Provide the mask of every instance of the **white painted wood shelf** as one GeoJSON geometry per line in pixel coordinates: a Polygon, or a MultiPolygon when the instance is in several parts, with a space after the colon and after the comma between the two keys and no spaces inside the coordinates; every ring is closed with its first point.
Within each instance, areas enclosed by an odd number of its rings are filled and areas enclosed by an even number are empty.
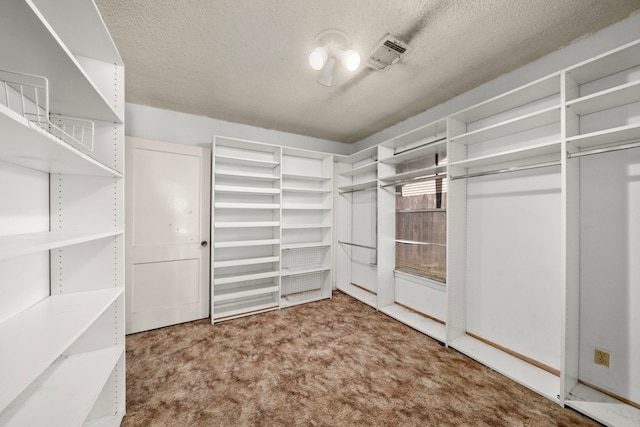
{"type": "Polygon", "coordinates": [[[229,248],[248,247],[257,246],[272,245],[276,245],[280,243],[280,239],[265,239],[261,240],[251,240],[229,241],[214,241],[214,248],[229,248]]]}
{"type": "Polygon", "coordinates": [[[390,157],[381,158],[378,163],[394,165],[394,164],[398,164],[440,152],[445,151],[447,142],[446,137],[442,137],[430,142],[430,140],[420,141],[416,142],[417,148],[407,150],[394,155],[390,157]]]}
{"type": "Polygon", "coordinates": [[[555,155],[555,160],[560,160],[561,148],[561,141],[556,141],[552,142],[532,145],[524,148],[507,150],[493,154],[485,155],[457,161],[451,162],[450,167],[471,168],[501,164],[502,163],[533,158],[550,155],[555,155]]]}
{"type": "Polygon", "coordinates": [[[79,150],[40,128],[4,106],[0,104],[0,127],[5,135],[11,139],[11,143],[2,143],[2,149],[0,153],[0,160],[32,169],[48,173],[122,177],[121,173],[95,160],[79,150]]]}
{"type": "Polygon", "coordinates": [[[330,267],[321,265],[315,266],[307,266],[301,267],[283,268],[281,271],[281,276],[284,277],[293,276],[303,274],[318,272],[330,271],[331,269],[330,267]]]}
{"type": "Polygon", "coordinates": [[[380,311],[422,333],[442,342],[446,342],[446,326],[442,323],[421,315],[397,304],[393,304],[380,308],[380,311]]]}
{"type": "Polygon", "coordinates": [[[331,177],[323,176],[318,176],[301,174],[283,173],[282,176],[283,179],[297,180],[304,181],[327,181],[331,180],[331,177]]]}
{"type": "Polygon", "coordinates": [[[214,160],[218,163],[230,164],[232,165],[251,166],[261,168],[270,168],[272,169],[279,165],[279,162],[275,161],[271,161],[242,157],[238,157],[222,155],[216,155],[214,160]]]}
{"type": "Polygon", "coordinates": [[[227,260],[219,260],[214,263],[214,268],[221,268],[241,266],[257,265],[262,264],[278,262],[280,261],[280,256],[271,256],[269,257],[264,257],[246,258],[227,260]]]}
{"type": "Polygon", "coordinates": [[[354,176],[376,171],[378,166],[377,160],[360,166],[356,166],[350,169],[340,172],[340,175],[345,176],[354,176]]]}
{"type": "MultiPolygon", "coordinates": [[[[409,171],[388,176],[380,177],[380,181],[385,182],[383,183],[400,182],[415,179],[422,177],[439,174],[445,174],[447,170],[447,165],[440,165],[438,166],[433,166],[409,171]]],[[[447,177],[443,175],[443,179],[447,177]]]]}
{"type": "Polygon", "coordinates": [[[634,81],[589,95],[572,100],[567,102],[566,107],[573,113],[579,115],[586,115],[600,111],[640,101],[640,81],[634,81]]]}
{"type": "Polygon", "coordinates": [[[377,309],[377,298],[376,294],[366,291],[358,287],[351,284],[346,284],[338,286],[339,290],[365,304],[377,309]]]}
{"type": "Polygon", "coordinates": [[[259,228],[276,227],[280,226],[280,221],[248,221],[244,222],[240,221],[230,221],[228,222],[218,222],[214,223],[214,228],[259,228]]]}
{"type": "MultiPolygon", "coordinates": [[[[11,55],[3,55],[3,69],[42,76],[48,78],[51,111],[56,113],[74,117],[89,117],[115,123],[123,123],[123,116],[120,115],[83,68],[77,59],[61,41],[55,32],[39,11],[34,9],[25,1],[13,1],[3,5],[3,12],[0,16],[0,26],[5,34],[11,34],[11,37],[0,37],[0,52],[27,52],[31,54],[11,55]]],[[[95,12],[91,11],[87,15],[91,16],[95,12]]],[[[105,28],[103,23],[100,27],[105,28]]]]}
{"type": "Polygon", "coordinates": [[[608,396],[582,384],[577,384],[571,391],[565,402],[566,405],[586,415],[607,426],[624,427],[637,427],[640,423],[640,409],[634,407],[608,396]]]}
{"type": "Polygon", "coordinates": [[[62,354],[116,299],[123,294],[123,287],[50,296],[32,307],[0,324],[0,340],[3,344],[3,350],[0,354],[0,376],[5,384],[13,384],[12,388],[0,387],[0,408],[4,408],[20,393],[24,390],[62,354]]]}
{"type": "Polygon", "coordinates": [[[279,181],[281,177],[271,174],[256,172],[218,171],[214,169],[214,176],[221,178],[240,178],[244,180],[261,181],[279,181]]]}
{"type": "Polygon", "coordinates": [[[282,192],[297,193],[311,194],[318,193],[332,193],[332,189],[316,188],[291,187],[283,185],[282,190],[282,192]]]}
{"type": "Polygon", "coordinates": [[[298,243],[282,244],[281,247],[283,250],[296,249],[306,248],[327,247],[331,247],[331,243],[319,242],[308,242],[306,243],[298,243]]]}
{"type": "Polygon", "coordinates": [[[287,229],[308,229],[327,228],[331,228],[331,225],[327,224],[283,224],[281,228],[284,230],[287,229]]]}
{"type": "Polygon", "coordinates": [[[280,204],[274,203],[255,203],[233,202],[214,202],[214,209],[237,209],[268,210],[280,209],[280,204]]]}
{"type": "Polygon", "coordinates": [[[233,274],[214,276],[214,285],[219,285],[233,283],[243,282],[267,278],[277,277],[279,275],[279,271],[267,270],[268,271],[254,272],[247,274],[233,274]]]}
{"type": "Polygon", "coordinates": [[[124,346],[118,346],[74,355],[60,357],[35,381],[19,396],[11,404],[0,417],[0,425],[34,426],[41,425],[78,426],[83,424],[114,368],[124,352],[124,346]],[[72,407],[67,406],[68,401],[73,403],[72,407]]]}
{"type": "Polygon", "coordinates": [[[16,235],[0,236],[0,260],[63,247],[115,236],[123,234],[123,230],[117,230],[113,231],[63,231],[41,232],[16,235]]]}
{"type": "Polygon", "coordinates": [[[242,186],[216,185],[214,191],[219,193],[242,194],[269,195],[273,195],[280,194],[280,189],[276,188],[268,188],[258,187],[242,186]]]}
{"type": "Polygon", "coordinates": [[[640,123],[627,125],[584,134],[575,136],[567,137],[567,142],[568,146],[577,149],[595,148],[630,142],[636,142],[640,137],[640,123]]]}
{"type": "Polygon", "coordinates": [[[343,192],[356,191],[368,189],[372,188],[376,188],[378,183],[377,179],[367,180],[362,182],[351,184],[345,185],[341,185],[338,190],[343,192]]]}
{"type": "Polygon", "coordinates": [[[214,309],[214,320],[229,320],[251,314],[262,313],[279,309],[279,302],[274,292],[272,292],[265,296],[259,295],[255,298],[253,298],[243,301],[224,301],[220,302],[214,301],[215,306],[214,309]]]}
{"type": "Polygon", "coordinates": [[[214,288],[216,302],[221,302],[235,299],[251,297],[267,294],[277,293],[280,287],[272,282],[268,282],[266,283],[254,284],[238,286],[231,289],[226,289],[222,290],[214,288]]]}

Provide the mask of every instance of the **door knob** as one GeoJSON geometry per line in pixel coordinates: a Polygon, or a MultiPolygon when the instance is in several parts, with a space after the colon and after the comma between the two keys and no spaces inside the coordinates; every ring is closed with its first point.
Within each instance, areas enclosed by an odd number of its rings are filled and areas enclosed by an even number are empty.
{"type": "Polygon", "coordinates": [[[208,244],[208,242],[206,241],[202,241],[201,244],[202,247],[206,247],[208,244]]]}

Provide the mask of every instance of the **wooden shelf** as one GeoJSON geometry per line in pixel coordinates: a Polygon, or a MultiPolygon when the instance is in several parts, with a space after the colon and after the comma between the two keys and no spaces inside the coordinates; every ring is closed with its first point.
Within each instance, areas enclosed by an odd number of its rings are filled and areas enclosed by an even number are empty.
{"type": "Polygon", "coordinates": [[[582,384],[577,384],[570,393],[565,402],[566,405],[588,416],[605,425],[614,426],[627,426],[631,427],[640,425],[640,409],[634,407],[597,391],[582,384]]]}
{"type": "Polygon", "coordinates": [[[214,170],[215,177],[225,178],[240,179],[244,180],[267,181],[275,181],[280,180],[280,177],[272,174],[268,174],[253,172],[248,172],[224,171],[214,170]]]}
{"type": "Polygon", "coordinates": [[[215,163],[220,163],[233,165],[250,166],[255,167],[268,168],[272,169],[278,166],[280,162],[262,160],[231,156],[221,155],[215,155],[215,163]]]}
{"type": "Polygon", "coordinates": [[[342,192],[351,191],[356,191],[368,189],[377,187],[378,181],[377,183],[377,179],[373,179],[375,180],[371,180],[355,184],[352,184],[338,187],[338,190],[342,192]]]}
{"type": "Polygon", "coordinates": [[[72,426],[81,425],[88,415],[116,364],[124,352],[124,346],[118,346],[95,351],[60,357],[17,398],[10,405],[0,416],[0,425],[22,425],[26,426],[49,425],[72,426]],[[67,403],[73,401],[73,406],[67,403]]]}
{"type": "Polygon", "coordinates": [[[250,187],[239,186],[219,185],[214,185],[214,191],[219,193],[242,194],[272,195],[280,194],[280,189],[276,188],[250,187]]]}
{"type": "Polygon", "coordinates": [[[327,228],[331,228],[331,225],[321,224],[285,224],[280,227],[284,230],[291,229],[310,229],[327,228]]]}
{"type": "Polygon", "coordinates": [[[567,102],[566,106],[569,111],[579,115],[585,115],[604,110],[636,102],[640,102],[640,81],[635,81],[612,88],[567,102]]]}
{"type": "Polygon", "coordinates": [[[264,240],[253,240],[231,241],[218,241],[214,242],[214,248],[229,248],[246,247],[263,246],[272,245],[276,245],[280,243],[280,239],[266,239],[264,240]]]}
{"type": "Polygon", "coordinates": [[[282,250],[295,249],[307,248],[322,247],[328,247],[332,245],[330,243],[314,242],[308,242],[306,243],[299,243],[283,244],[281,247],[282,250]]]}
{"type": "Polygon", "coordinates": [[[259,272],[255,272],[248,274],[239,274],[237,273],[225,275],[221,275],[214,277],[214,285],[220,285],[232,283],[244,282],[253,280],[257,280],[266,278],[270,278],[279,276],[279,272],[270,270],[268,271],[259,272]]]}
{"type": "Polygon", "coordinates": [[[283,179],[287,179],[305,181],[319,181],[319,182],[331,180],[331,177],[317,176],[305,175],[295,174],[283,173],[282,176],[283,179]]]}
{"type": "MultiPolygon", "coordinates": [[[[540,127],[554,123],[560,123],[560,106],[548,108],[499,123],[450,138],[452,142],[469,145],[510,135],[540,127]]],[[[558,131],[560,130],[558,125],[558,131]]]]}
{"type": "Polygon", "coordinates": [[[122,229],[108,232],[67,232],[61,231],[32,233],[17,235],[0,236],[0,260],[42,251],[54,249],[119,235],[123,233],[122,229]]]}
{"type": "Polygon", "coordinates": [[[396,154],[393,157],[383,158],[378,161],[384,164],[397,164],[433,154],[442,152],[446,152],[446,138],[443,138],[430,143],[425,141],[425,145],[396,154]]]}
{"type": "Polygon", "coordinates": [[[487,366],[494,370],[557,403],[560,390],[560,378],[544,370],[515,357],[467,335],[464,335],[450,342],[449,346],[487,366]]]}
{"type": "Polygon", "coordinates": [[[636,41],[620,47],[609,54],[601,55],[593,59],[588,60],[573,67],[569,68],[566,72],[576,83],[581,84],[587,83],[602,78],[638,65],[638,59],[640,56],[640,42],[636,41]]]}
{"type": "Polygon", "coordinates": [[[276,227],[280,226],[280,221],[237,221],[235,222],[214,222],[214,228],[257,228],[276,227]]]}
{"type": "Polygon", "coordinates": [[[3,350],[0,354],[0,376],[5,384],[12,384],[12,388],[6,387],[0,388],[0,409],[5,407],[56,360],[123,292],[123,287],[51,296],[0,324],[0,340],[3,344],[3,350]]]}
{"type": "Polygon", "coordinates": [[[600,146],[604,146],[633,141],[637,141],[640,137],[640,123],[633,124],[581,135],[573,136],[567,138],[567,145],[577,149],[591,148],[600,146]]]}
{"type": "Polygon", "coordinates": [[[80,65],[78,61],[60,41],[59,37],[43,19],[40,13],[30,7],[30,3],[22,1],[3,4],[3,12],[0,16],[0,26],[5,34],[11,34],[11,37],[0,37],[0,52],[25,52],[30,54],[14,55],[3,55],[3,69],[34,75],[46,76],[49,82],[49,96],[50,108],[52,112],[69,116],[90,118],[109,122],[122,123],[122,119],[80,65]]]}
{"type": "Polygon", "coordinates": [[[325,207],[321,205],[317,205],[300,203],[294,204],[296,203],[289,203],[291,204],[286,204],[282,206],[283,211],[284,210],[313,210],[317,211],[322,210],[329,210],[332,208],[330,207],[325,207]]]}
{"type": "Polygon", "coordinates": [[[0,154],[0,160],[32,169],[48,173],[122,177],[121,173],[100,163],[77,149],[45,131],[36,125],[29,123],[26,119],[0,104],[0,127],[3,131],[0,154]]]}
{"type": "Polygon", "coordinates": [[[437,322],[434,320],[421,315],[413,311],[407,309],[397,304],[393,304],[382,308],[381,307],[380,311],[401,322],[441,342],[445,342],[446,338],[446,326],[442,323],[437,322]]]}
{"type": "Polygon", "coordinates": [[[229,301],[227,300],[252,297],[279,292],[279,286],[271,282],[266,283],[256,284],[235,287],[231,289],[225,289],[223,292],[214,288],[214,294],[213,298],[214,302],[229,301]]]}
{"type": "Polygon", "coordinates": [[[346,284],[344,285],[339,285],[338,289],[348,295],[374,308],[377,308],[377,295],[373,294],[351,284],[346,284]]]}
{"type": "Polygon", "coordinates": [[[331,193],[332,191],[331,189],[327,189],[307,188],[303,188],[289,187],[283,186],[282,188],[282,192],[299,193],[311,194],[326,193],[331,193]]]}
{"type": "Polygon", "coordinates": [[[214,209],[239,209],[266,210],[270,210],[279,209],[280,205],[276,203],[249,203],[227,202],[214,202],[214,209]]]}
{"type": "MultiPolygon", "coordinates": [[[[389,183],[397,181],[399,182],[421,177],[442,173],[446,173],[447,169],[446,165],[441,166],[434,166],[401,173],[380,178],[380,180],[389,183]]],[[[441,178],[446,178],[445,174],[441,178]]]]}
{"type": "Polygon", "coordinates": [[[536,100],[547,98],[560,92],[560,74],[558,73],[540,79],[490,99],[453,115],[452,119],[467,123],[471,123],[481,119],[496,115],[503,112],[531,103],[536,100]]]}
{"type": "Polygon", "coordinates": [[[284,277],[293,276],[301,274],[311,273],[318,272],[330,271],[332,268],[320,265],[310,266],[291,268],[281,268],[281,276],[284,277]]]}
{"type": "Polygon", "coordinates": [[[256,265],[269,263],[280,262],[280,256],[270,256],[268,257],[264,257],[250,258],[227,260],[215,261],[213,267],[216,268],[220,268],[240,266],[256,265]]]}
{"type": "Polygon", "coordinates": [[[453,162],[449,165],[452,167],[471,168],[485,166],[494,165],[511,161],[532,158],[547,155],[556,154],[559,161],[561,150],[561,141],[555,141],[553,142],[540,144],[524,148],[518,149],[508,150],[494,154],[488,155],[453,162]]]}
{"type": "Polygon", "coordinates": [[[365,173],[377,171],[378,164],[376,160],[372,162],[361,166],[358,166],[353,168],[339,173],[342,176],[351,176],[360,175],[365,173]]]}
{"type": "Polygon", "coordinates": [[[255,297],[247,300],[230,302],[224,301],[214,301],[213,316],[214,321],[229,320],[251,314],[256,314],[279,309],[279,304],[277,296],[275,294],[277,290],[264,296],[260,295],[256,299],[255,297]]]}

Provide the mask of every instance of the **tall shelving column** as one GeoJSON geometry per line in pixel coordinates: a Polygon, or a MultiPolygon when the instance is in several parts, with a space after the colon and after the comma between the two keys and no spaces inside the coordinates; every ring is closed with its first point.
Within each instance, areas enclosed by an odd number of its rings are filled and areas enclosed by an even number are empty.
{"type": "Polygon", "coordinates": [[[123,229],[124,66],[95,6],[78,8],[75,1],[50,2],[38,0],[5,2],[0,7],[0,56],[6,73],[0,73],[5,96],[0,97],[1,143],[0,174],[11,178],[23,191],[2,190],[2,214],[10,213],[16,221],[12,228],[0,229],[0,267],[3,316],[0,320],[0,340],[3,344],[0,360],[0,425],[119,425],[125,411],[123,229]],[[35,75],[47,78],[46,83],[33,85],[35,75]],[[29,107],[24,115],[18,107],[22,101],[29,107]],[[19,94],[35,90],[39,97],[19,94]],[[86,25],[69,26],[75,20],[86,25]],[[80,127],[67,127],[71,122],[80,127]]]}
{"type": "Polygon", "coordinates": [[[377,272],[378,253],[377,240],[377,191],[378,147],[375,146],[346,157],[336,159],[336,190],[339,196],[337,209],[336,284],[338,289],[371,306],[377,308],[378,281],[377,272]]]}
{"type": "Polygon", "coordinates": [[[640,268],[635,260],[640,259],[640,231],[637,220],[640,214],[640,42],[636,41],[567,69],[563,74],[565,95],[564,114],[566,137],[565,145],[566,171],[565,177],[566,199],[567,319],[564,343],[565,371],[563,377],[562,397],[565,404],[607,425],[615,426],[640,425],[640,319],[640,268]],[[596,363],[596,350],[609,354],[608,366],[596,363]]]}
{"type": "Polygon", "coordinates": [[[282,167],[282,218],[281,293],[280,306],[285,307],[331,297],[332,261],[332,234],[333,200],[332,196],[333,156],[327,154],[287,148],[283,148],[282,167]]]}
{"type": "Polygon", "coordinates": [[[560,404],[561,340],[564,314],[563,297],[564,293],[561,214],[561,114],[560,73],[533,82],[450,116],[448,146],[450,183],[449,196],[448,282],[447,344],[560,404]]]}
{"type": "Polygon", "coordinates": [[[216,136],[213,143],[212,198],[213,246],[212,257],[212,323],[239,317],[278,309],[280,296],[281,190],[281,147],[216,136]]]}
{"type": "Polygon", "coordinates": [[[446,300],[446,285],[429,278],[396,270],[396,251],[399,246],[405,245],[410,247],[429,248],[434,242],[410,241],[396,235],[396,215],[446,215],[446,208],[434,208],[407,209],[397,212],[396,202],[398,187],[408,184],[425,183],[447,178],[447,123],[445,119],[426,125],[391,139],[380,144],[378,206],[378,246],[380,250],[379,273],[379,305],[381,311],[438,340],[445,342],[446,300]]]}

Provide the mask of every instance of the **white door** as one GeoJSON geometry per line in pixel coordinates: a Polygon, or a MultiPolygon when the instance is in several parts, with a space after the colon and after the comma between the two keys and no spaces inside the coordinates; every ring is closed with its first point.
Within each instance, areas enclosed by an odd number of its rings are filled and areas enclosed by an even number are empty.
{"type": "Polygon", "coordinates": [[[210,207],[211,150],[203,148],[127,137],[125,165],[126,199],[125,209],[126,257],[126,333],[133,333],[208,317],[209,313],[210,207]]]}

